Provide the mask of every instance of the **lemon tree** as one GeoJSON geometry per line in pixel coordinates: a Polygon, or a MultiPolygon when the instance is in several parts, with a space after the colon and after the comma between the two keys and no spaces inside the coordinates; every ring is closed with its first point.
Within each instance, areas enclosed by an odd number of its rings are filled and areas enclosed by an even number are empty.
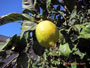
{"type": "Polygon", "coordinates": [[[14,36],[10,37],[8,37],[8,39],[3,42],[1,38],[0,45],[0,68],[15,68],[13,67],[20,68],[89,68],[90,66],[90,25],[90,1],[88,0],[22,0],[23,9],[22,13],[12,13],[2,16],[0,16],[0,26],[6,24],[17,21],[20,21],[21,23],[21,34],[18,36],[16,33],[14,36]]]}

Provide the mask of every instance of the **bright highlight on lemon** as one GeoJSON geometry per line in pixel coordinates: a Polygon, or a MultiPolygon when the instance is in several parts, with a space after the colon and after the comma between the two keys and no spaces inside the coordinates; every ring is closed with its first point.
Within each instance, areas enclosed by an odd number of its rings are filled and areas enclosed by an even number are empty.
{"type": "Polygon", "coordinates": [[[54,46],[57,41],[58,41],[59,37],[59,31],[54,23],[53,23],[50,21],[46,20],[41,22],[36,26],[36,37],[40,45],[47,48],[47,47],[51,47],[54,46]]]}

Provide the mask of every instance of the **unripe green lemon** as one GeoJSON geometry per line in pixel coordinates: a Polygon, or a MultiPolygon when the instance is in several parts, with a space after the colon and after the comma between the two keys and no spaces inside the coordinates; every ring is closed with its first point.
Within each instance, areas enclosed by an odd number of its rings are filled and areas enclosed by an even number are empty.
{"type": "Polygon", "coordinates": [[[50,21],[46,20],[41,22],[36,26],[36,37],[40,45],[44,47],[50,47],[54,46],[57,41],[58,41],[59,37],[59,31],[54,23],[53,23],[50,21]]]}

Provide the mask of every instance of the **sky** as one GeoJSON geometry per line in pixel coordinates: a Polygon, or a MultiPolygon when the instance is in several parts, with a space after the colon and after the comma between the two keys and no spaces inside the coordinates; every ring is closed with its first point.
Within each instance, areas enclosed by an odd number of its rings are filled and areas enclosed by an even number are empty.
{"type": "MultiPolygon", "coordinates": [[[[0,16],[1,16],[11,13],[15,12],[20,13],[22,12],[22,0],[0,0],[0,16]]],[[[15,34],[20,35],[21,29],[21,24],[17,22],[12,23],[14,22],[0,26],[0,35],[3,35],[11,37],[15,34]]]]}

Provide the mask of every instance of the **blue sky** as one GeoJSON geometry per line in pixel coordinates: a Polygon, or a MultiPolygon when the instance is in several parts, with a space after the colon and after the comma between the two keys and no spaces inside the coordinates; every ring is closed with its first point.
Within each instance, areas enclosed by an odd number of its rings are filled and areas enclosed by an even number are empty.
{"type": "MultiPolygon", "coordinates": [[[[6,14],[15,12],[20,13],[22,12],[22,0],[0,0],[0,16],[6,15],[6,14]]],[[[17,22],[13,22],[15,23],[4,24],[6,25],[0,26],[0,34],[3,35],[11,37],[12,36],[15,34],[21,35],[20,34],[21,30],[20,27],[21,29],[21,24],[17,22]]]]}

